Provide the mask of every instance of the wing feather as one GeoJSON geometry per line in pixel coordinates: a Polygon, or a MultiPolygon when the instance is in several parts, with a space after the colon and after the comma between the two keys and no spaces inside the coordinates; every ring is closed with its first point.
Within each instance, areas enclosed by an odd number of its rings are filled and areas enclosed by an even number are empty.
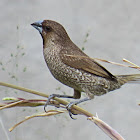
{"type": "Polygon", "coordinates": [[[69,50],[63,49],[62,51],[61,49],[60,55],[62,62],[69,66],[71,66],[71,67],[83,70],[87,72],[101,77],[113,79],[115,79],[117,78],[113,75],[102,66],[94,60],[89,57],[83,52],[80,49],[72,51],[73,50],[69,50]]]}

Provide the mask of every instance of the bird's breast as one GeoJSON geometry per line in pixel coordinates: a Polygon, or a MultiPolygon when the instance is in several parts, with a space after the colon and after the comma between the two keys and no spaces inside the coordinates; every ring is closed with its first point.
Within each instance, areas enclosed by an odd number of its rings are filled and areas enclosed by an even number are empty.
{"type": "Polygon", "coordinates": [[[77,85],[80,85],[80,81],[78,81],[84,79],[83,75],[82,77],[82,72],[79,70],[71,67],[63,63],[59,55],[61,48],[54,46],[52,47],[48,47],[43,50],[44,56],[44,58],[49,69],[52,74],[57,80],[66,85],[75,89],[82,91],[81,87],[77,85]],[[80,77],[82,78],[79,78],[80,77]]]}

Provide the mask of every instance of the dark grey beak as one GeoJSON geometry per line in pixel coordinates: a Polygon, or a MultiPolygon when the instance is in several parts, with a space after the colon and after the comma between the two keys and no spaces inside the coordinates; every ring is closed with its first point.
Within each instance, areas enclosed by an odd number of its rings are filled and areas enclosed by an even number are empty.
{"type": "Polygon", "coordinates": [[[35,22],[31,24],[32,26],[40,32],[41,35],[42,33],[42,22],[44,21],[37,21],[39,22],[35,22]]]}

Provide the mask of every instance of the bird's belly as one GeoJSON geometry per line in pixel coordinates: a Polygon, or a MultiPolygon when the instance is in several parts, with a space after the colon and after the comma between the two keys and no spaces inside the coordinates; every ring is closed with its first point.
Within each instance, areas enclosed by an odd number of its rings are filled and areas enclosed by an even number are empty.
{"type": "Polygon", "coordinates": [[[86,93],[90,94],[90,93],[98,96],[102,95],[112,90],[114,90],[120,87],[120,85],[119,85],[114,81],[109,80],[102,77],[97,76],[78,69],[72,68],[64,64],[62,65],[57,66],[55,65],[52,66],[48,65],[48,66],[53,76],[59,81],[64,84],[77,90],[82,91],[86,93]]]}

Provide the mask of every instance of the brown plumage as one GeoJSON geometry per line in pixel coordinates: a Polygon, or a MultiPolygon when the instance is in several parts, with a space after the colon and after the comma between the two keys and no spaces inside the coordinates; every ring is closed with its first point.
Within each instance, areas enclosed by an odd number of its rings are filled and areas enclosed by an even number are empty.
{"type": "MultiPolygon", "coordinates": [[[[96,95],[101,95],[113,90],[120,88],[122,85],[130,81],[135,81],[140,80],[140,74],[128,75],[123,75],[115,76],[111,74],[111,73],[98,63],[89,57],[74,44],[69,37],[65,30],[63,26],[58,23],[54,21],[48,20],[43,20],[45,21],[36,22],[32,24],[31,25],[37,29],[40,33],[42,37],[43,41],[43,52],[45,60],[50,71],[55,78],[62,83],[74,89],[74,96],[71,96],[61,95],[61,97],[67,97],[80,98],[81,94],[81,92],[84,92],[89,96],[85,99],[79,100],[71,103],[69,109],[73,104],[77,104],[84,101],[91,99],[96,95]]],[[[59,95],[55,95],[52,97],[56,96],[60,97],[59,95]]]]}

